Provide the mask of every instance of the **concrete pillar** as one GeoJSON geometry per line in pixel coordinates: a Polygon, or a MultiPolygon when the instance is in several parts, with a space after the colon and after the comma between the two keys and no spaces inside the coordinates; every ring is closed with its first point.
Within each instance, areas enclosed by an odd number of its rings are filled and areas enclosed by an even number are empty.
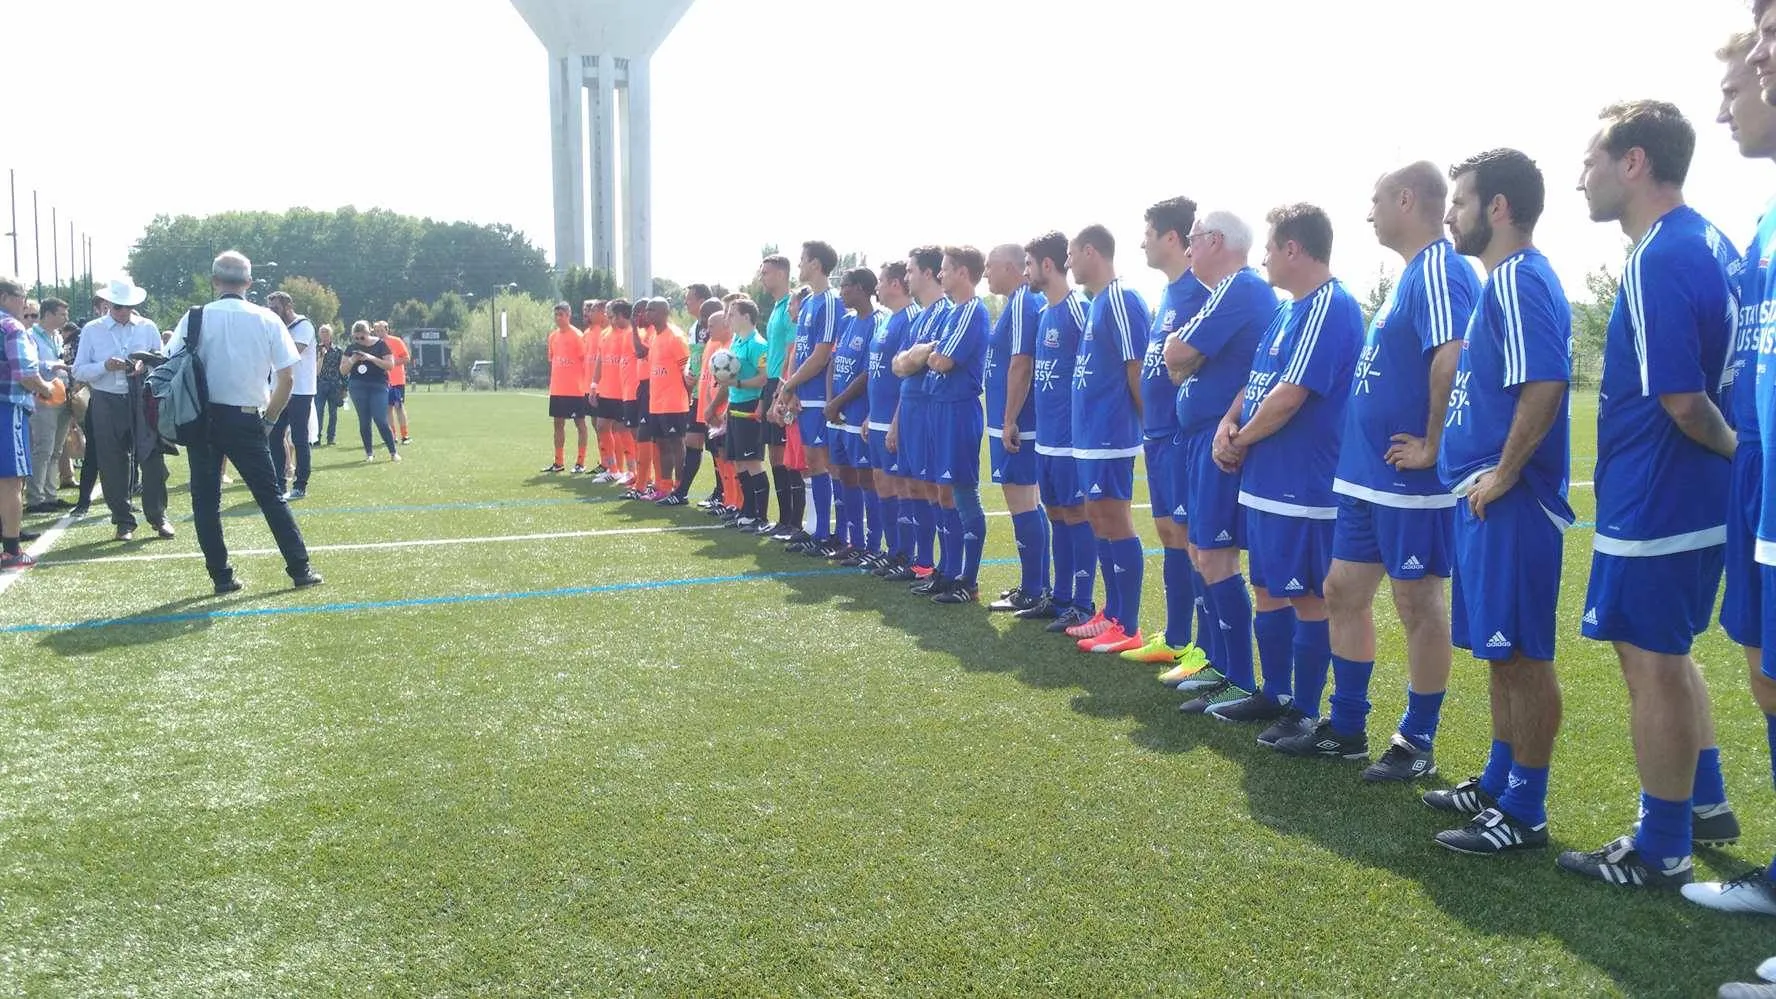
{"type": "Polygon", "coordinates": [[[596,81],[587,81],[593,89],[591,109],[593,174],[592,178],[591,243],[590,266],[615,274],[616,218],[616,150],[613,143],[613,129],[617,120],[615,59],[608,53],[599,55],[596,81]]]}
{"type": "Polygon", "coordinates": [[[652,296],[651,241],[651,90],[649,58],[635,57],[629,60],[625,143],[627,158],[625,173],[625,268],[628,285],[633,296],[652,296]]]}
{"type": "Polygon", "coordinates": [[[586,215],[583,185],[585,174],[582,121],[584,93],[578,55],[570,51],[553,52],[549,61],[555,244],[557,265],[583,264],[586,258],[586,215]]]}

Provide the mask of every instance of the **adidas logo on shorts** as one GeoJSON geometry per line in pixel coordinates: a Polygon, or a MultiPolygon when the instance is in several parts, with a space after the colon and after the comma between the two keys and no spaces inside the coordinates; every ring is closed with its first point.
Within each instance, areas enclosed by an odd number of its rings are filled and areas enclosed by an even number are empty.
{"type": "Polygon", "coordinates": [[[1285,587],[1285,591],[1299,591],[1304,589],[1303,584],[1296,578],[1291,578],[1285,587]]]}
{"type": "Polygon", "coordinates": [[[1416,555],[1407,558],[1401,565],[1401,571],[1406,572],[1418,571],[1421,572],[1426,568],[1416,555]]]}
{"type": "Polygon", "coordinates": [[[945,471],[940,477],[940,481],[943,480],[948,480],[952,479],[952,475],[949,471],[945,471]]]}
{"type": "Polygon", "coordinates": [[[1495,632],[1493,636],[1487,641],[1487,647],[1494,649],[1507,649],[1511,648],[1511,642],[1500,632],[1495,632]]]}
{"type": "Polygon", "coordinates": [[[1101,494],[1102,492],[1101,486],[1097,484],[1094,484],[1089,492],[1092,494],[1101,494]]]}
{"type": "Polygon", "coordinates": [[[1180,517],[1187,516],[1187,512],[1184,506],[1180,504],[1173,510],[1173,515],[1180,517]]]}
{"type": "Polygon", "coordinates": [[[1233,540],[1229,531],[1223,530],[1217,536],[1215,540],[1218,542],[1230,542],[1233,540]]]}
{"type": "Polygon", "coordinates": [[[1595,626],[1599,624],[1598,616],[1595,608],[1589,608],[1583,618],[1583,623],[1595,626]]]}

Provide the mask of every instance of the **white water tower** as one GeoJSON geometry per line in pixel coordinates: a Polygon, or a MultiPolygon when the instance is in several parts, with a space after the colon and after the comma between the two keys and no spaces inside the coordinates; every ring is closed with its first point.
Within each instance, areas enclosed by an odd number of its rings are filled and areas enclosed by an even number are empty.
{"type": "Polygon", "coordinates": [[[651,149],[650,60],[694,0],[511,0],[548,52],[555,240],[555,262],[558,267],[580,264],[608,270],[636,297],[651,295],[651,149]],[[621,180],[622,272],[616,266],[619,176],[621,180]]]}

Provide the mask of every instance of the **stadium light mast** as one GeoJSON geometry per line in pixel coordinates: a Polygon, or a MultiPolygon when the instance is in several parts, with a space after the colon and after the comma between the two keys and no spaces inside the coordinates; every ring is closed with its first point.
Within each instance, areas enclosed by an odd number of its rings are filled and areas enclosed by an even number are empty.
{"type": "Polygon", "coordinates": [[[692,4],[693,0],[510,0],[547,50],[551,115],[555,258],[557,267],[590,266],[619,276],[616,253],[619,206],[621,210],[622,251],[619,283],[634,297],[651,296],[651,58],[692,4]]]}

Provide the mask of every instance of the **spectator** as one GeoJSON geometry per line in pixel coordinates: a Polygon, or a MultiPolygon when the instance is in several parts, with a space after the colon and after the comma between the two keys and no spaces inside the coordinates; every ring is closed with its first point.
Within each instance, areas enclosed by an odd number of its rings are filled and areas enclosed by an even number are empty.
{"type": "Polygon", "coordinates": [[[96,296],[108,304],[107,314],[86,324],[73,368],[74,377],[91,385],[88,462],[97,459],[99,480],[119,542],[131,540],[137,524],[131,504],[131,454],[135,451],[142,479],[142,511],[160,538],[171,539],[175,534],[166,520],[167,474],[164,458],[155,447],[136,448],[139,408],[131,405],[130,375],[141,375],[142,364],[129,359],[132,353],[162,351],[159,329],[152,322],[134,314],[134,307],[144,302],[147,292],[126,280],[112,280],[96,296]]]}
{"type": "Polygon", "coordinates": [[[333,327],[323,324],[317,332],[318,341],[316,349],[319,353],[316,359],[317,385],[316,403],[319,408],[320,426],[325,435],[317,435],[317,441],[323,446],[333,446],[336,442],[338,412],[345,399],[345,379],[340,373],[340,365],[345,353],[335,344],[333,327]]]}
{"type": "Polygon", "coordinates": [[[389,452],[391,461],[401,461],[389,423],[388,376],[394,364],[388,345],[373,333],[369,324],[361,320],[352,326],[352,345],[339,364],[338,371],[348,378],[348,387],[352,404],[357,413],[366,462],[374,462],[374,447],[371,435],[373,422],[389,452]]]}

